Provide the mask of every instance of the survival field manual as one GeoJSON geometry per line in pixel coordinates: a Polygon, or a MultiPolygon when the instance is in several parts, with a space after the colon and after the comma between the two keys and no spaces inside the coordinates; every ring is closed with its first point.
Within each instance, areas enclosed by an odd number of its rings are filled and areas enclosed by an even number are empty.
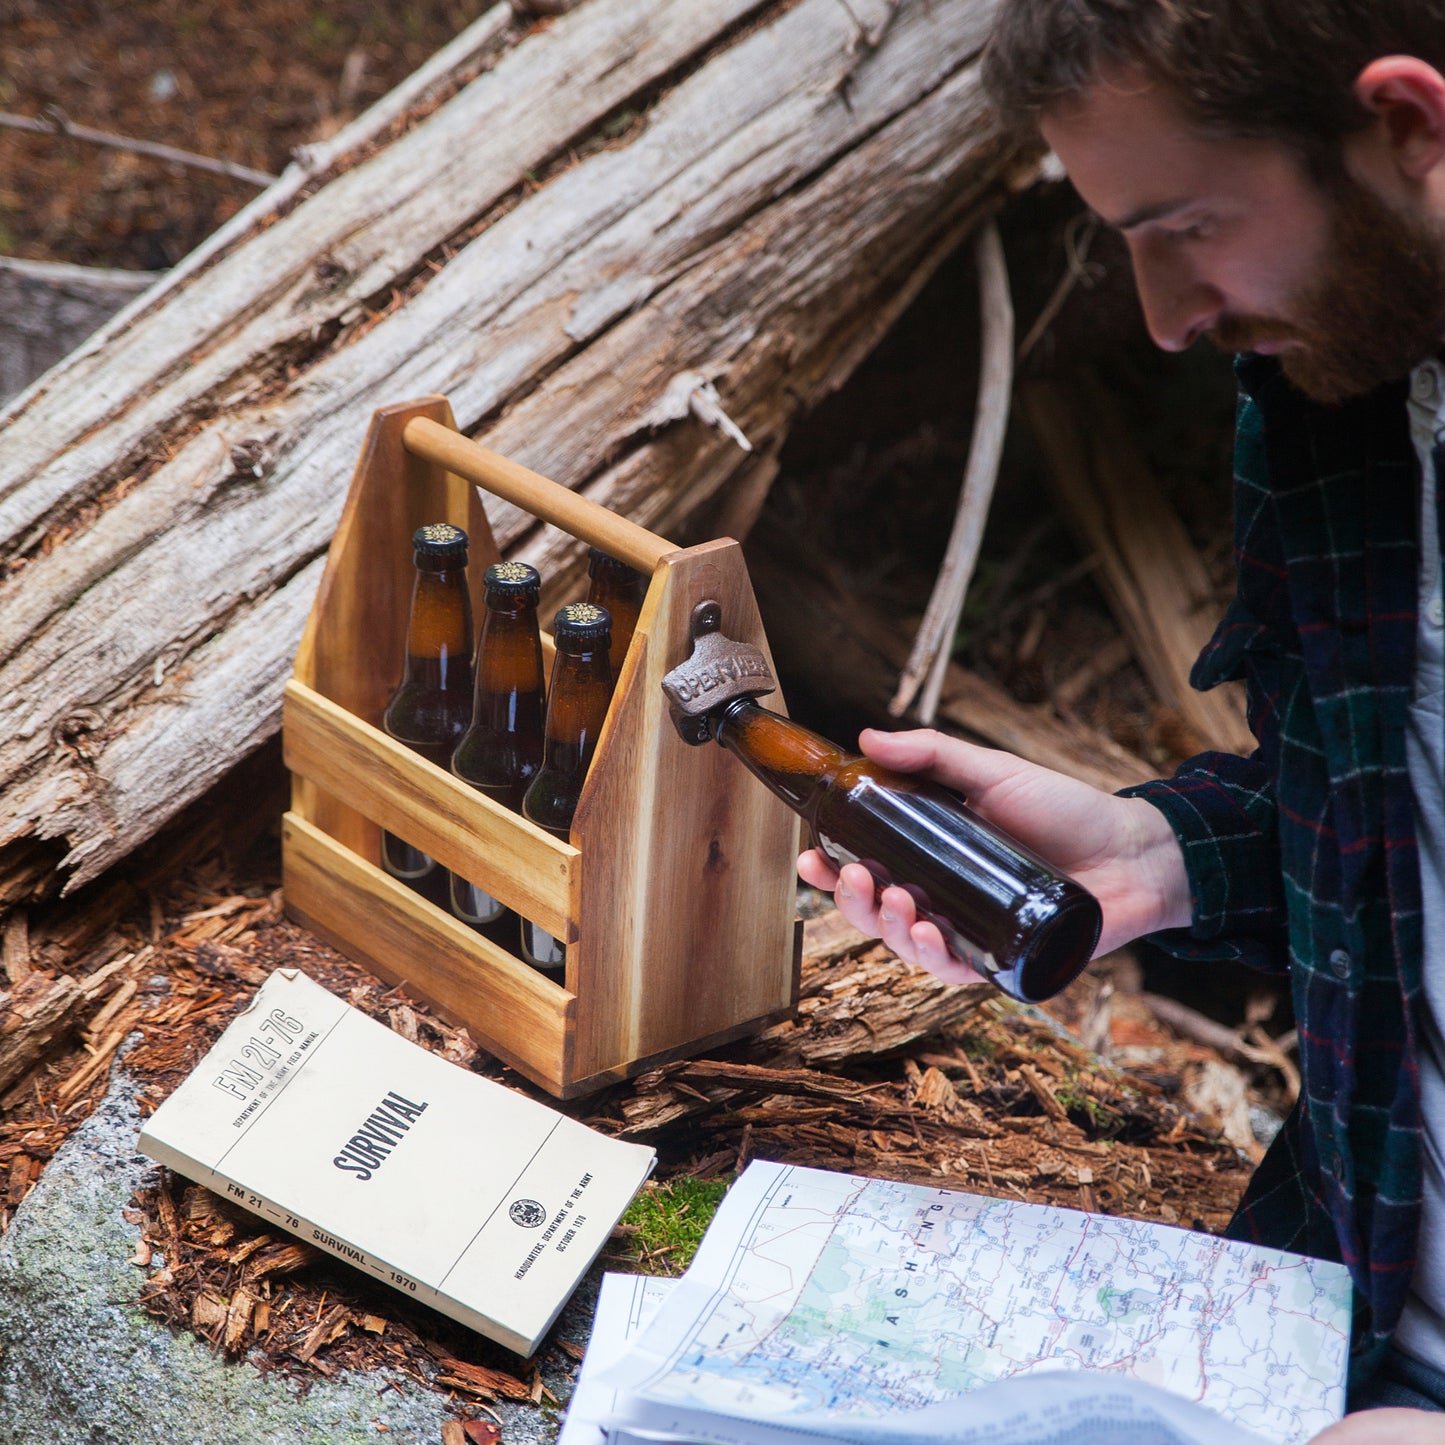
{"type": "Polygon", "coordinates": [[[149,1156],[524,1356],[532,1353],[656,1162],[653,1149],[608,1138],[556,1111],[433,1054],[363,1014],[296,970],[276,970],[187,1079],[144,1125],[139,1145],[149,1156]]]}

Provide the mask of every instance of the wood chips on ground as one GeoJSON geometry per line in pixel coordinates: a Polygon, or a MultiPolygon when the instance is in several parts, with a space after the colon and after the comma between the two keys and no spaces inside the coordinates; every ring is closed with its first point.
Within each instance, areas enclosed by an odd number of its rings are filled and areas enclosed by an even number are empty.
{"type": "MultiPolygon", "coordinates": [[[[799,1017],[710,1057],[674,1063],[562,1108],[605,1132],[656,1144],[660,1178],[729,1175],[757,1157],[1217,1230],[1223,1228],[1248,1175],[1249,1160],[1179,1102],[1187,1071],[1210,1051],[1177,1042],[1140,1012],[1116,1011],[1115,1027],[1136,1051],[1152,1039],[1147,1071],[1112,1069],[1045,1016],[982,988],[954,989],[898,964],[881,945],[859,938],[833,913],[808,924],[799,1017]]],[[[0,1043],[13,1032],[26,1000],[58,990],[83,1000],[0,1099],[0,1228],[5,1226],[62,1142],[102,1098],[116,1056],[139,1082],[142,1110],[152,1112],[189,1071],[274,967],[297,967],[374,1018],[456,1063],[537,1097],[546,1097],[419,1004],[378,981],[285,918],[270,844],[260,865],[195,864],[144,893],[129,886],[53,914],[5,955],[10,987],[0,994],[0,1043]]],[[[125,1215],[140,1231],[133,1257],[144,1309],[175,1328],[190,1331],[227,1356],[312,1379],[342,1369],[388,1367],[465,1401],[545,1401],[541,1368],[575,1371],[580,1342],[553,1336],[526,1362],[164,1169],[149,1173],[125,1215]]],[[[634,1232],[620,1231],[604,1261],[612,1268],[644,1268],[634,1232]]],[[[1109,998],[1096,980],[1079,985],[1085,999],[1109,998]]]]}

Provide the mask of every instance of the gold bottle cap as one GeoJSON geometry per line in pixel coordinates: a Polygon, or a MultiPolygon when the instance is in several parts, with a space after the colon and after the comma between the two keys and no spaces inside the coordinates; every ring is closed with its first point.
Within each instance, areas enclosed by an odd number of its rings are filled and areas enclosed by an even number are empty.
{"type": "Polygon", "coordinates": [[[413,535],[413,548],[419,559],[424,557],[432,562],[456,559],[465,560],[468,548],[468,538],[465,530],[448,523],[431,523],[418,528],[413,535]]]}
{"type": "Polygon", "coordinates": [[[534,592],[540,588],[540,575],[537,569],[529,564],[515,561],[495,563],[488,567],[484,575],[484,583],[487,589],[512,595],[529,591],[534,592]]]}
{"type": "Polygon", "coordinates": [[[610,636],[611,628],[611,617],[605,608],[586,602],[578,602],[564,606],[557,612],[554,622],[554,638],[560,640],[568,637],[578,639],[595,639],[610,636]]]}

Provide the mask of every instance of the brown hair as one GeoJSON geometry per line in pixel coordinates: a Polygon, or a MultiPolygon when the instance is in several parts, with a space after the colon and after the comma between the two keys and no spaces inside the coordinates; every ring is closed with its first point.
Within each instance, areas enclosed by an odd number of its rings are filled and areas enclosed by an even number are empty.
{"type": "Polygon", "coordinates": [[[1445,70],[1445,0],[1000,0],[997,20],[983,59],[984,85],[1006,124],[1033,127],[1043,111],[1080,93],[1114,65],[1136,65],[1172,92],[1199,126],[1220,136],[1278,139],[1295,149],[1318,175],[1337,172],[1340,142],[1369,118],[1352,93],[1353,81],[1367,64],[1383,55],[1408,54],[1445,70]]]}

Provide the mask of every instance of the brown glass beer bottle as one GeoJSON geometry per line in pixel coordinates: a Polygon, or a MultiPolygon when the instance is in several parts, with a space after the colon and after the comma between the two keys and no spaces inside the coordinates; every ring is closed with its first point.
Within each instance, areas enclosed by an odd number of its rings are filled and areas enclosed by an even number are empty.
{"type": "Polygon", "coordinates": [[[587,601],[608,611],[612,624],[610,658],[614,683],[619,675],[648,588],[648,579],[641,573],[596,547],[591,547],[589,555],[589,572],[590,580],[587,601]]]}
{"type": "Polygon", "coordinates": [[[913,896],[920,917],[935,922],[949,948],[1009,995],[1032,1003],[1050,997],[1074,979],[1087,963],[1099,938],[1101,915],[1095,897],[969,809],[960,797],[929,781],[889,770],[742,696],[708,715],[712,736],[808,822],[815,845],[837,866],[861,861],[880,886],[898,884],[913,896]]]}
{"type": "MultiPolygon", "coordinates": [[[[524,793],[540,765],[543,751],[544,695],[543,659],[537,619],[540,578],[536,568],[521,562],[504,562],[489,567],[484,575],[485,605],[477,646],[475,691],[471,723],[451,757],[452,772],[505,808],[520,813],[524,793]]],[[[515,954],[520,947],[518,916],[485,891],[457,874],[451,874],[450,907],[456,917],[515,954]]]]}
{"type": "MultiPolygon", "coordinates": [[[[611,622],[606,610],[585,601],[560,608],[554,622],[555,659],[547,703],[543,759],[523,798],[522,815],[559,838],[568,839],[584,781],[606,714],[613,685],[609,650],[611,622]]],[[[565,961],[565,945],[525,918],[521,926],[523,959],[560,981],[565,961]]]]}
{"type": "MultiPolygon", "coordinates": [[[[472,698],[472,616],[466,574],[468,539],[463,529],[443,523],[420,527],[413,536],[415,575],[402,680],[386,704],[382,726],[389,735],[445,769],[470,718],[472,698]]],[[[428,855],[393,834],[382,833],[382,863],[387,872],[442,907],[448,906],[448,871],[428,855]]]]}

